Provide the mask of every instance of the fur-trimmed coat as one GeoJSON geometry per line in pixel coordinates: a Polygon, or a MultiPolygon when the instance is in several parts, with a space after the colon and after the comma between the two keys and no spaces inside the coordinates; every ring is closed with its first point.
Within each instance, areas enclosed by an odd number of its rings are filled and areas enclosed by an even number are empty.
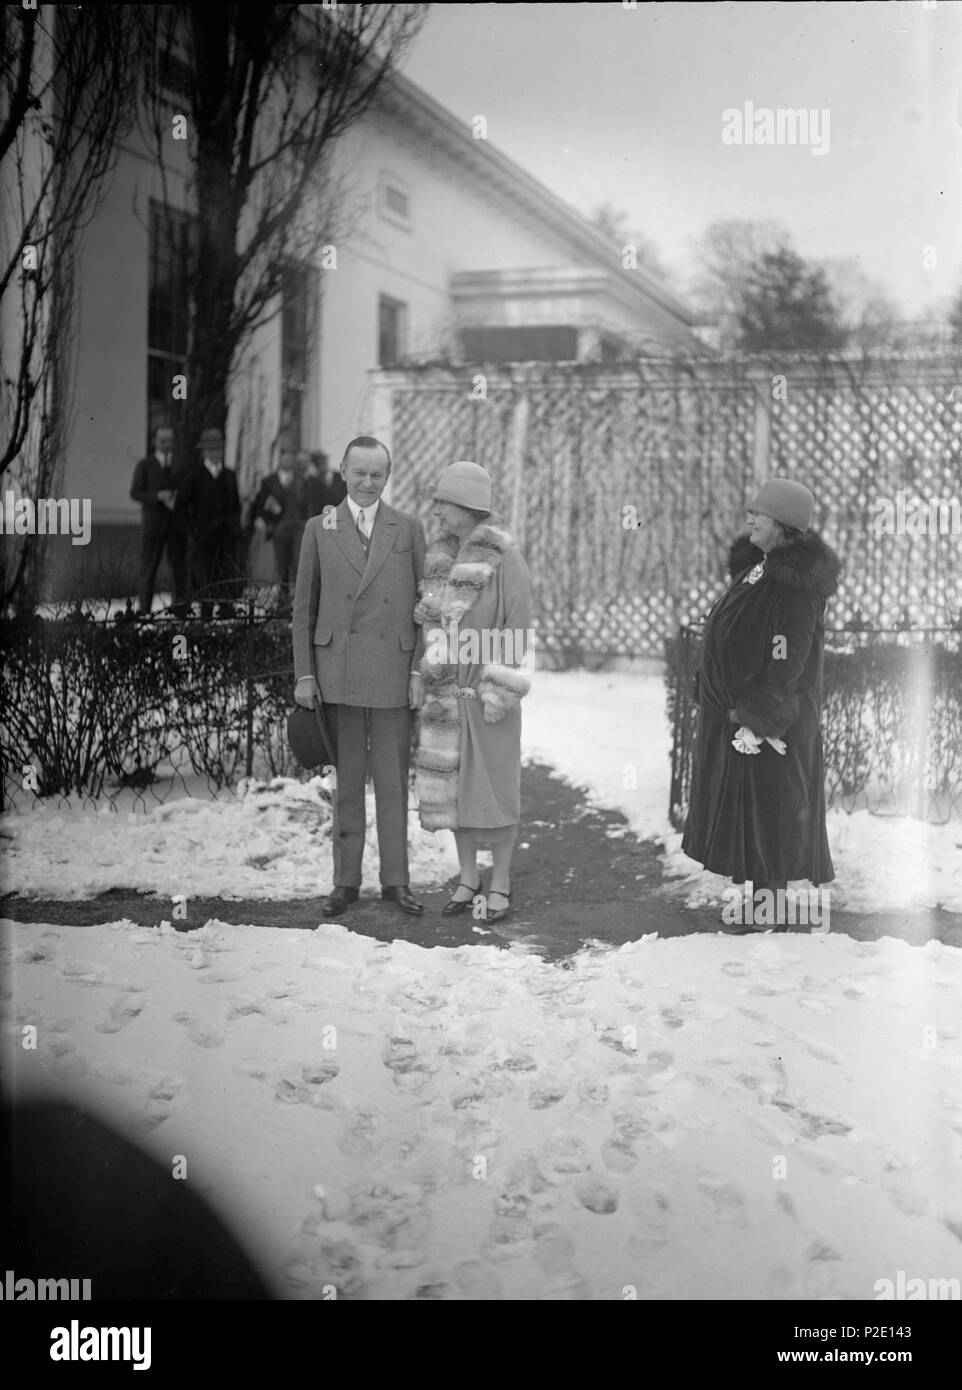
{"type": "Polygon", "coordinates": [[[495,829],[518,823],[520,816],[520,701],[529,688],[533,651],[530,645],[530,581],[526,565],[502,520],[494,515],[474,528],[461,544],[449,535],[429,547],[415,620],[423,625],[420,665],[425,684],[416,757],[416,785],[422,826],[427,829],[454,828],[495,829]],[[512,633],[511,647],[502,649],[501,636],[512,633]]]}
{"type": "Polygon", "coordinates": [[[682,844],[683,851],[712,871],[731,876],[734,883],[807,879],[817,885],[835,878],[825,830],[824,771],[820,725],[825,606],[838,587],[841,561],[816,532],[811,531],[764,554],[744,534],[731,545],[728,568],[734,582],[708,615],[697,679],[699,715],[695,738],[690,807],[682,844]],[[764,742],[758,754],[741,753],[731,743],[742,725],[761,738],[782,739],[785,753],[764,742]]]}

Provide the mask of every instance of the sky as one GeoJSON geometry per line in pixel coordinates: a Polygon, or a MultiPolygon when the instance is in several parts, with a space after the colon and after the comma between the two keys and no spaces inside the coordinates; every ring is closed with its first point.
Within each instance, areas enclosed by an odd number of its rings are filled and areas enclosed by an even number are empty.
{"type": "Polygon", "coordinates": [[[962,283],[962,2],[894,0],[890,3],[760,3],[570,4],[435,4],[403,67],[404,73],[465,122],[484,114],[490,141],[585,215],[607,201],[651,239],[681,292],[689,289],[704,228],[717,219],[775,220],[785,226],[799,252],[814,259],[852,257],[912,319],[945,302],[962,283]],[[744,125],[745,103],[772,111],[793,108],[817,113],[808,144],[724,143],[725,111],[737,111],[744,125]]]}

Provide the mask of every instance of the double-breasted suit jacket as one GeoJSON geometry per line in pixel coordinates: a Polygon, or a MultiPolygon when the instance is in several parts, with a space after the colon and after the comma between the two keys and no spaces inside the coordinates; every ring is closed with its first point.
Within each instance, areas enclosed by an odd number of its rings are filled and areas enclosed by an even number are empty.
{"type": "Polygon", "coordinates": [[[420,521],[380,501],[366,555],[346,499],[330,515],[309,519],[301,544],[293,616],[295,680],[312,674],[318,681],[324,703],[375,708],[395,708],[408,706],[410,673],[419,631],[412,618],[424,565],[425,537],[420,521]]]}
{"type": "Polygon", "coordinates": [[[317,680],[324,703],[334,707],[333,729],[337,747],[337,789],[333,798],[332,848],[335,886],[360,886],[366,829],[365,782],[369,772],[375,786],[381,887],[408,885],[407,816],[411,717],[408,681],[419,638],[413,615],[424,564],[425,540],[420,522],[380,501],[366,554],[346,498],[333,513],[308,520],[301,544],[292,625],[296,680],[311,675],[317,680]]]}

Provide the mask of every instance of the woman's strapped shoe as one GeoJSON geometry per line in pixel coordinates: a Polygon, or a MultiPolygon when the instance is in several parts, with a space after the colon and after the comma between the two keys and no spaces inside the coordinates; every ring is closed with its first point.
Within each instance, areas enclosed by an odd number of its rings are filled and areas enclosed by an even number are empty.
{"type": "Polygon", "coordinates": [[[471,893],[471,897],[465,900],[457,900],[453,896],[441,910],[441,915],[451,916],[459,914],[472,907],[474,896],[481,891],[481,883],[479,878],[477,886],[473,888],[469,885],[462,883],[458,885],[471,893]]]}
{"type": "Polygon", "coordinates": [[[489,923],[498,922],[503,920],[507,917],[511,910],[510,903],[512,893],[489,889],[489,898],[492,892],[497,892],[499,896],[508,899],[508,906],[500,909],[488,909],[485,915],[484,922],[489,923]]]}

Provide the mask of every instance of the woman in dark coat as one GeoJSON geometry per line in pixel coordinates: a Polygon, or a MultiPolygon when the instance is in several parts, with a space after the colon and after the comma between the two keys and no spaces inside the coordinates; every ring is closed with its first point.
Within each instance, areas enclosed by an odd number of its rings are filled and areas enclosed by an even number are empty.
{"type": "Polygon", "coordinates": [[[682,843],[683,851],[711,871],[730,876],[736,885],[751,879],[757,904],[759,892],[785,890],[788,880],[809,879],[815,886],[834,880],[834,871],[826,835],[824,777],[820,723],[825,606],[838,587],[840,560],[809,526],[815,499],[805,486],[787,479],[771,479],[762,486],[748,512],[749,532],[734,542],[728,555],[732,584],[712,610],[707,621],[697,679],[699,715],[695,739],[690,807],[682,843]]]}

